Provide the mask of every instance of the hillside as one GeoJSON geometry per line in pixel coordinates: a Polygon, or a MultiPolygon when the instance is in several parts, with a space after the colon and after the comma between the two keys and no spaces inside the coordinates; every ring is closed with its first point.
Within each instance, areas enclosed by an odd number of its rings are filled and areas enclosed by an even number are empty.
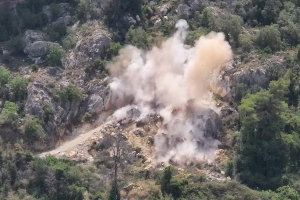
{"type": "Polygon", "coordinates": [[[33,0],[11,1],[0,0],[0,199],[54,199],[61,200],[86,199],[212,199],[295,200],[300,199],[300,111],[299,107],[300,83],[300,3],[296,0],[237,0],[233,1],[193,0],[101,0],[33,0]]]}

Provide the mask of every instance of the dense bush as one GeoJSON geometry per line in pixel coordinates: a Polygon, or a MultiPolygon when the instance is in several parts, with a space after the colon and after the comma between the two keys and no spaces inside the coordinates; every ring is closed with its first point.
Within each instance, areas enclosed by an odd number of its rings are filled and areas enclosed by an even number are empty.
{"type": "Polygon", "coordinates": [[[25,122],[25,134],[30,144],[31,143],[35,141],[41,141],[45,139],[46,135],[41,122],[38,118],[34,117],[28,117],[25,122]]]}
{"type": "Polygon", "coordinates": [[[47,29],[47,33],[52,41],[56,41],[60,42],[62,39],[67,33],[67,28],[64,23],[57,23],[59,24],[54,24],[50,25],[47,29]]]}
{"type": "Polygon", "coordinates": [[[9,84],[10,90],[11,91],[13,96],[12,96],[14,101],[20,101],[24,100],[27,96],[27,87],[29,82],[26,78],[22,78],[24,77],[17,75],[19,76],[17,76],[11,80],[9,84]]]}
{"type": "Polygon", "coordinates": [[[272,51],[276,51],[280,49],[281,47],[281,38],[280,33],[277,27],[273,25],[274,26],[267,26],[265,27],[260,30],[256,39],[256,44],[262,48],[268,48],[272,51]]]}
{"type": "Polygon", "coordinates": [[[252,25],[262,24],[264,25],[268,25],[276,22],[279,15],[279,13],[283,6],[281,0],[252,0],[248,1],[241,1],[238,5],[237,3],[236,12],[243,17],[245,21],[252,25]]]}
{"type": "Polygon", "coordinates": [[[83,95],[81,91],[76,86],[71,84],[64,88],[60,91],[59,90],[59,95],[61,99],[61,100],[66,101],[72,102],[77,101],[81,101],[83,97],[83,95]]]}
{"type": "Polygon", "coordinates": [[[0,114],[0,124],[14,124],[15,122],[18,118],[18,112],[19,108],[18,107],[15,103],[6,101],[2,110],[0,114]]]}
{"type": "MultiPolygon", "coordinates": [[[[45,27],[48,23],[48,19],[47,15],[43,11],[43,7],[50,4],[50,9],[55,17],[58,12],[57,3],[68,2],[73,7],[77,7],[77,0],[65,0],[61,1],[57,0],[26,0],[16,5],[16,12],[12,12],[9,8],[2,7],[0,11],[0,41],[6,41],[18,35],[22,34],[24,30],[29,29],[41,29],[45,27]]],[[[65,27],[61,26],[54,26],[49,29],[51,35],[56,39],[61,37],[65,32],[65,27]]]]}
{"type": "Polygon", "coordinates": [[[64,48],[64,49],[68,50],[74,48],[76,45],[76,37],[70,34],[71,35],[67,35],[62,41],[62,45],[64,48]]]}
{"type": "Polygon", "coordinates": [[[76,167],[74,163],[69,161],[52,157],[48,157],[44,159],[37,158],[27,153],[9,151],[0,149],[0,166],[1,164],[0,173],[0,199],[40,199],[50,200],[51,199],[59,199],[80,200],[84,199],[84,195],[87,191],[87,188],[83,179],[83,175],[85,172],[78,167],[76,167]]]}
{"type": "Polygon", "coordinates": [[[0,69],[0,87],[2,91],[3,89],[6,85],[11,79],[12,75],[10,71],[5,68],[1,66],[0,69]]]}
{"type": "Polygon", "coordinates": [[[284,42],[292,46],[294,46],[298,44],[300,40],[300,28],[298,19],[299,17],[299,12],[297,15],[297,9],[296,9],[294,4],[293,3],[288,1],[289,2],[284,2],[284,9],[280,12],[278,20],[279,29],[280,31],[284,42]]]}
{"type": "Polygon", "coordinates": [[[197,41],[200,37],[205,35],[207,34],[207,30],[206,29],[202,29],[200,28],[198,29],[197,29],[193,31],[189,31],[189,32],[186,39],[186,43],[190,45],[194,45],[195,41],[197,41]]]}
{"type": "Polygon", "coordinates": [[[64,55],[64,50],[62,48],[58,47],[52,47],[50,50],[49,54],[47,56],[47,60],[49,65],[54,66],[61,66],[62,64],[62,59],[64,55]]]}
{"type": "Polygon", "coordinates": [[[87,66],[87,68],[85,70],[86,75],[89,77],[92,75],[94,75],[98,72],[102,73],[102,72],[106,73],[107,72],[105,68],[106,64],[106,61],[100,60],[96,60],[95,62],[87,66]]]}
{"type": "Polygon", "coordinates": [[[236,15],[229,15],[222,23],[223,26],[221,30],[233,40],[233,41],[238,42],[240,32],[242,28],[242,21],[241,17],[240,17],[236,15]]]}
{"type": "Polygon", "coordinates": [[[148,49],[150,46],[150,37],[146,31],[140,27],[136,28],[130,28],[126,36],[127,41],[131,44],[139,48],[144,49],[148,49]]]}
{"type": "Polygon", "coordinates": [[[252,48],[254,43],[253,39],[250,34],[241,34],[239,37],[239,46],[244,50],[242,51],[249,52],[252,48]]]}
{"type": "Polygon", "coordinates": [[[282,178],[287,161],[287,156],[284,152],[284,145],[280,135],[284,130],[284,126],[285,124],[283,116],[287,109],[287,105],[278,99],[271,93],[267,91],[262,91],[255,94],[246,96],[246,98],[242,100],[239,110],[241,117],[241,125],[240,148],[238,152],[239,156],[237,160],[237,168],[238,176],[242,182],[252,187],[259,187],[263,189],[275,188],[282,184],[282,178]]]}
{"type": "Polygon", "coordinates": [[[128,1],[120,0],[111,0],[105,10],[105,21],[108,26],[114,28],[118,36],[119,37],[123,40],[125,35],[130,27],[131,26],[126,19],[126,17],[131,17],[135,18],[138,14],[141,18],[142,12],[141,14],[142,8],[143,0],[126,0],[128,1]]]}
{"type": "Polygon", "coordinates": [[[300,160],[297,156],[300,152],[300,126],[298,106],[300,78],[299,67],[297,63],[285,76],[277,81],[270,82],[269,90],[264,90],[247,96],[243,99],[239,109],[241,120],[240,140],[236,165],[237,174],[241,181],[253,187],[268,188],[275,188],[284,183],[284,174],[288,171],[294,171],[298,169],[300,165],[300,160]]]}

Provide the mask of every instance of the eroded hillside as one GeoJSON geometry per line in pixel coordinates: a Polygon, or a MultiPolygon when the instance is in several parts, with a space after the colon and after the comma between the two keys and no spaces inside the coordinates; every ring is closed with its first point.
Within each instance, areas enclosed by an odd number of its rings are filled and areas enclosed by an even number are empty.
{"type": "Polygon", "coordinates": [[[258,1],[254,0],[236,1],[180,1],[106,0],[102,1],[86,0],[25,0],[21,1],[0,2],[0,89],[1,181],[0,194],[2,199],[182,199],[299,199],[299,156],[300,148],[298,123],[299,69],[299,3],[295,1],[258,1]]]}

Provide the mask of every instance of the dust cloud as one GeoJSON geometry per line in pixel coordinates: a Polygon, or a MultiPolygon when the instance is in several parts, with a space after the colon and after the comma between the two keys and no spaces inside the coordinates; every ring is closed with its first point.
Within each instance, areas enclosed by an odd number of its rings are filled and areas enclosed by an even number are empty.
{"type": "Polygon", "coordinates": [[[171,161],[176,163],[183,164],[193,161],[210,161],[214,160],[216,151],[219,141],[207,132],[206,122],[210,119],[212,113],[219,112],[213,99],[213,95],[217,94],[222,96],[226,94],[226,90],[218,84],[220,73],[226,65],[232,58],[232,53],[230,45],[225,39],[224,34],[212,32],[205,36],[200,37],[194,46],[189,46],[184,43],[186,37],[188,33],[188,23],[184,20],[179,20],[176,25],[177,30],[175,34],[162,43],[160,47],[154,47],[148,51],[142,50],[132,46],[127,46],[119,51],[119,55],[107,67],[112,78],[110,86],[112,92],[111,103],[117,108],[122,108],[117,111],[117,116],[122,116],[122,111],[127,110],[128,107],[133,106],[139,109],[142,117],[146,116],[153,113],[158,114],[163,118],[163,125],[155,137],[156,162],[163,162],[167,163],[171,161]]]}

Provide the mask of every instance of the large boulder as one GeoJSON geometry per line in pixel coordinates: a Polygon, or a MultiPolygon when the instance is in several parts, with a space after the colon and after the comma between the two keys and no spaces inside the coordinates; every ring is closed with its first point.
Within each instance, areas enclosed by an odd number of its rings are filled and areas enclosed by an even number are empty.
{"type": "Polygon", "coordinates": [[[105,52],[105,51],[110,45],[111,40],[105,33],[101,32],[98,32],[93,35],[82,40],[82,42],[77,46],[77,50],[84,53],[92,59],[98,59],[102,57],[105,52]]]}
{"type": "MultiPolygon", "coordinates": [[[[84,32],[80,31],[77,32],[76,39],[77,40],[76,47],[68,52],[67,53],[64,59],[64,67],[68,70],[68,74],[77,80],[74,82],[83,88],[87,77],[85,74],[85,69],[89,66],[93,64],[98,60],[105,58],[107,50],[110,46],[111,42],[110,34],[103,25],[97,21],[91,21],[87,23],[87,27],[84,32]]],[[[92,77],[87,78],[91,79],[92,77]]]]}
{"type": "Polygon", "coordinates": [[[24,51],[25,54],[29,56],[28,57],[36,61],[38,59],[44,58],[49,52],[51,48],[57,47],[58,48],[61,46],[57,43],[45,41],[36,41],[34,42],[29,44],[25,46],[24,51]]]}
{"type": "Polygon", "coordinates": [[[179,4],[176,10],[179,16],[187,18],[192,14],[191,12],[191,8],[186,4],[179,4]]]}
{"type": "Polygon", "coordinates": [[[105,83],[101,82],[93,81],[87,85],[87,89],[90,94],[88,98],[87,99],[87,112],[91,113],[92,114],[98,114],[107,109],[109,101],[110,95],[110,89],[108,85],[104,82],[105,83]]]}
{"type": "Polygon", "coordinates": [[[28,88],[28,95],[27,100],[25,104],[25,113],[28,114],[35,116],[39,119],[44,123],[45,123],[46,131],[49,133],[53,133],[57,132],[58,125],[59,126],[62,122],[62,118],[61,116],[63,115],[64,111],[53,99],[53,94],[45,82],[41,81],[35,81],[29,85],[28,88]],[[51,114],[51,116],[48,115],[51,114]]]}
{"type": "Polygon", "coordinates": [[[237,70],[233,73],[231,73],[232,81],[231,85],[235,86],[239,84],[244,84],[250,87],[254,87],[253,86],[262,88],[266,88],[271,80],[275,80],[277,79],[285,73],[286,67],[284,58],[281,56],[276,55],[264,60],[260,60],[256,58],[251,59],[251,61],[246,63],[238,63],[235,70],[237,70]]]}
{"type": "Polygon", "coordinates": [[[25,47],[28,46],[33,43],[37,41],[45,41],[47,37],[46,34],[40,31],[32,30],[26,30],[24,36],[24,43],[25,47]]]}

